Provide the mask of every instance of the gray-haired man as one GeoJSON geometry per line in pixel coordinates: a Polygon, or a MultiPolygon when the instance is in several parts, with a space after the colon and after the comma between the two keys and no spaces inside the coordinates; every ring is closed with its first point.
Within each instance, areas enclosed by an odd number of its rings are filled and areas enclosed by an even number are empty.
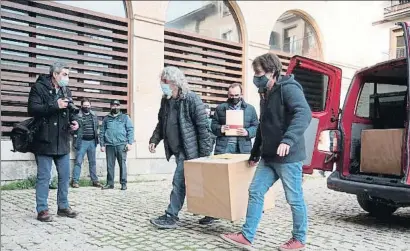
{"type": "Polygon", "coordinates": [[[37,210],[38,214],[37,219],[41,221],[52,221],[48,211],[48,204],[49,182],[51,178],[52,161],[55,163],[58,175],[58,190],[57,195],[58,215],[73,218],[78,214],[70,209],[68,201],[68,193],[70,173],[69,157],[70,149],[70,130],[74,131],[78,129],[79,125],[76,119],[71,101],[71,93],[67,86],[69,81],[69,68],[65,63],[57,62],[50,67],[50,74],[46,75],[40,75],[35,83],[31,88],[28,101],[28,113],[38,121],[42,121],[41,125],[34,137],[34,143],[33,147],[37,166],[36,195],[37,210]]]}
{"type": "Polygon", "coordinates": [[[177,166],[173,178],[173,189],[170,196],[170,203],[164,215],[151,220],[152,224],[161,229],[177,228],[178,214],[184,203],[186,192],[184,173],[184,161],[201,157],[209,156],[211,151],[211,141],[210,134],[208,130],[208,122],[205,107],[199,96],[189,90],[187,81],[183,73],[176,67],[169,66],[164,69],[161,75],[161,87],[164,95],[161,100],[161,104],[158,116],[158,123],[149,142],[149,149],[153,154],[157,145],[164,139],[165,150],[167,161],[174,154],[177,166]]]}

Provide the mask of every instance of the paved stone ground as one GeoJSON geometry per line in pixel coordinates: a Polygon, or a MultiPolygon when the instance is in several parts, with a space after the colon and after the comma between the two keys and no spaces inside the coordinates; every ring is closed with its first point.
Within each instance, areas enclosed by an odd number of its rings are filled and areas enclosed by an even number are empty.
{"type": "MultiPolygon", "coordinates": [[[[1,250],[138,250],[236,250],[224,242],[217,236],[223,232],[239,231],[242,221],[234,224],[222,221],[212,226],[201,226],[197,224],[198,217],[186,212],[184,208],[181,214],[180,228],[176,230],[157,230],[151,226],[148,219],[162,214],[168,202],[172,182],[169,180],[129,184],[129,189],[125,192],[117,189],[108,191],[92,188],[70,189],[69,197],[73,208],[81,212],[77,219],[69,219],[56,216],[53,223],[42,223],[35,220],[34,190],[14,191],[1,191],[1,250]]],[[[391,220],[385,221],[377,220],[369,216],[358,207],[354,196],[330,191],[326,187],[325,179],[321,178],[308,179],[304,184],[305,196],[308,205],[310,225],[307,250],[367,250],[393,250],[398,251],[410,250],[410,209],[400,209],[391,220]]],[[[289,208],[284,199],[282,190],[280,187],[276,208],[264,214],[254,245],[260,250],[276,250],[277,246],[289,238],[291,229],[291,217],[289,208]]],[[[56,191],[50,191],[50,205],[51,213],[56,214],[56,191]]]]}

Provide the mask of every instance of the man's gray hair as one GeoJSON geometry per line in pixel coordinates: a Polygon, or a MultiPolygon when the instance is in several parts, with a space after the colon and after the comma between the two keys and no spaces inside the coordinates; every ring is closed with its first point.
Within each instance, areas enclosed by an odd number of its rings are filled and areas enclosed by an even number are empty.
{"type": "Polygon", "coordinates": [[[168,81],[166,82],[170,82],[175,85],[180,89],[183,96],[187,94],[189,90],[189,88],[187,80],[184,74],[179,68],[172,66],[168,66],[163,69],[163,70],[161,74],[161,79],[164,79],[168,81]]]}
{"type": "Polygon", "coordinates": [[[66,63],[59,61],[58,62],[54,62],[51,66],[50,64],[50,72],[49,70],[50,75],[53,75],[54,72],[59,73],[64,69],[70,69],[70,68],[66,63]]]}

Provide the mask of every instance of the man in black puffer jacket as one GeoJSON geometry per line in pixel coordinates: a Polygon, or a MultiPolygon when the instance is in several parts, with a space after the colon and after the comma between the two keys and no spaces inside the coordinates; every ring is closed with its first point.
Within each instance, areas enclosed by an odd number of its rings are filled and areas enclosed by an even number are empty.
{"type": "Polygon", "coordinates": [[[209,156],[211,152],[211,138],[208,129],[208,122],[205,107],[199,96],[189,90],[187,81],[183,73],[176,67],[169,66],[164,69],[161,75],[161,87],[164,95],[161,101],[161,105],[158,115],[158,123],[149,142],[149,148],[150,152],[154,153],[157,146],[163,139],[167,161],[174,154],[177,166],[173,178],[173,189],[170,196],[170,203],[164,215],[151,220],[151,223],[162,229],[177,228],[176,221],[178,221],[178,214],[182,207],[185,199],[186,191],[184,173],[184,160],[188,160],[203,157],[209,156]]]}
{"type": "Polygon", "coordinates": [[[73,218],[78,214],[70,209],[68,201],[68,193],[70,173],[70,131],[76,131],[79,126],[75,117],[73,104],[70,103],[71,97],[71,93],[67,86],[69,79],[69,69],[67,65],[61,62],[57,62],[50,66],[50,75],[40,75],[36,82],[32,87],[29,94],[28,107],[28,114],[42,123],[34,137],[33,149],[37,165],[36,198],[37,210],[38,214],[37,219],[41,221],[52,221],[48,211],[48,201],[50,174],[53,160],[58,172],[58,184],[57,201],[58,209],[57,214],[61,216],[73,218]]]}

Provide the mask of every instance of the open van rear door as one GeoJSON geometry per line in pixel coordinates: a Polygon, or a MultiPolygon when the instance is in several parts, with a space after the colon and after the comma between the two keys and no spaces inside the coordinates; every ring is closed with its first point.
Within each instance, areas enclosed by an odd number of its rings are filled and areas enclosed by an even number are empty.
{"type": "MultiPolygon", "coordinates": [[[[409,144],[410,140],[410,129],[409,125],[410,115],[410,108],[409,104],[410,92],[410,78],[408,77],[407,101],[406,107],[407,113],[407,117],[405,129],[405,143],[403,148],[404,154],[404,159],[403,159],[405,164],[404,167],[405,176],[404,181],[405,184],[410,185],[410,148],[409,144]]],[[[395,25],[398,25],[402,27],[404,39],[405,41],[406,50],[407,66],[407,76],[409,76],[410,76],[410,23],[408,22],[400,22],[395,25]]]]}
{"type": "Polygon", "coordinates": [[[324,150],[320,146],[324,139],[327,138],[329,143],[334,146],[339,133],[336,133],[338,129],[339,112],[341,87],[342,70],[335,66],[300,56],[295,56],[291,58],[288,68],[287,74],[294,74],[295,78],[302,86],[307,100],[312,110],[312,120],[304,135],[305,139],[307,158],[304,162],[303,171],[310,174],[316,169],[327,171],[332,171],[334,162],[337,152],[336,148],[324,150]],[[333,141],[331,144],[329,141],[333,141]]]}

